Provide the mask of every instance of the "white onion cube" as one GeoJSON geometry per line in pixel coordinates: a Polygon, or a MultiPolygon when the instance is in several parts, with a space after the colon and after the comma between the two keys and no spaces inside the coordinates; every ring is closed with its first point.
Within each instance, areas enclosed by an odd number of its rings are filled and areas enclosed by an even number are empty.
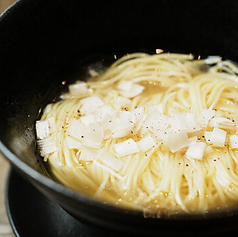
{"type": "Polygon", "coordinates": [[[216,118],[212,118],[209,123],[209,126],[212,127],[224,128],[236,125],[230,120],[230,119],[222,117],[214,117],[216,118]]]}
{"type": "Polygon", "coordinates": [[[196,142],[189,146],[189,147],[186,153],[187,158],[191,159],[195,159],[202,160],[203,158],[204,152],[207,145],[206,143],[202,142],[196,142]]]}
{"type": "Polygon", "coordinates": [[[170,123],[170,119],[169,117],[157,112],[153,112],[152,114],[149,114],[143,125],[143,127],[148,128],[148,129],[156,134],[161,132],[162,131],[163,131],[168,127],[170,123]]]}
{"type": "Polygon", "coordinates": [[[120,90],[120,94],[125,97],[130,98],[132,98],[140,94],[141,94],[145,87],[138,84],[133,84],[131,90],[127,91],[123,90],[120,90]]]}
{"type": "Polygon", "coordinates": [[[90,114],[86,114],[86,115],[81,117],[80,119],[81,121],[84,125],[88,125],[92,123],[96,123],[96,121],[94,116],[91,112],[90,114]]]}
{"type": "Polygon", "coordinates": [[[86,126],[82,124],[82,122],[81,121],[77,119],[73,119],[73,120],[69,125],[69,126],[67,130],[68,135],[69,135],[75,138],[80,140],[81,138],[85,136],[86,130],[86,126]]]}
{"type": "Polygon", "coordinates": [[[90,106],[93,105],[99,107],[97,106],[101,106],[105,104],[104,103],[101,99],[100,97],[95,95],[96,96],[92,96],[82,99],[80,100],[82,101],[80,101],[82,105],[90,106]]]}
{"type": "Polygon", "coordinates": [[[98,155],[98,149],[88,148],[87,147],[83,147],[80,154],[79,159],[79,160],[88,161],[92,161],[96,159],[98,155]]]}
{"type": "Polygon", "coordinates": [[[128,155],[139,152],[140,150],[136,142],[131,138],[123,142],[115,144],[114,147],[114,149],[118,156],[122,157],[128,155]]]}
{"type": "Polygon", "coordinates": [[[149,114],[153,112],[157,112],[163,114],[164,112],[163,104],[161,102],[160,104],[149,106],[147,106],[147,110],[149,114]]]}
{"type": "Polygon", "coordinates": [[[116,108],[121,109],[123,107],[129,106],[131,104],[131,100],[127,98],[120,96],[118,96],[115,101],[114,105],[112,105],[116,108]]]}
{"type": "Polygon", "coordinates": [[[111,127],[112,137],[115,138],[124,137],[128,135],[133,128],[134,124],[134,122],[131,118],[132,115],[131,112],[127,111],[121,111],[119,114],[119,116],[113,125],[112,129],[111,127]]]}
{"type": "Polygon", "coordinates": [[[196,123],[195,114],[193,113],[174,113],[174,114],[171,119],[171,127],[178,130],[186,130],[187,132],[188,133],[197,131],[201,130],[201,129],[198,123],[196,123]]]}
{"type": "Polygon", "coordinates": [[[205,132],[205,138],[207,142],[214,146],[220,147],[224,147],[225,145],[227,132],[219,128],[214,128],[212,132],[205,132]]]}
{"type": "Polygon", "coordinates": [[[121,160],[117,158],[111,154],[109,153],[103,148],[100,154],[97,158],[99,160],[106,165],[111,168],[115,170],[115,171],[119,171],[122,167],[124,164],[125,163],[121,160]]]}
{"type": "Polygon", "coordinates": [[[238,148],[238,135],[230,135],[230,144],[231,148],[236,149],[238,148]]]}
{"type": "Polygon", "coordinates": [[[57,149],[54,139],[54,137],[50,136],[52,137],[50,137],[40,140],[36,141],[38,142],[39,149],[41,156],[45,156],[46,155],[54,152],[58,150],[57,149]]]}
{"type": "Polygon", "coordinates": [[[83,145],[84,146],[94,148],[99,148],[101,145],[103,141],[103,137],[104,135],[103,130],[101,125],[97,123],[92,123],[86,126],[80,120],[74,119],[70,125],[69,126],[67,131],[68,135],[79,140],[83,145]]]}
{"type": "Polygon", "coordinates": [[[74,96],[78,96],[83,97],[87,95],[88,95],[89,91],[87,87],[87,86],[86,82],[81,81],[79,82],[78,82],[74,84],[69,85],[69,93],[74,96]]]}
{"type": "Polygon", "coordinates": [[[102,127],[98,124],[91,124],[88,126],[86,126],[86,129],[84,137],[81,138],[81,141],[83,145],[88,147],[95,148],[99,148],[101,145],[103,141],[104,135],[102,127]]]}
{"type": "Polygon", "coordinates": [[[117,89],[124,91],[131,91],[131,90],[133,86],[133,82],[131,81],[120,81],[117,86],[117,89]]]}
{"type": "Polygon", "coordinates": [[[171,151],[174,152],[175,152],[187,146],[189,146],[190,142],[190,140],[189,140],[186,132],[182,130],[183,131],[178,131],[173,133],[169,133],[168,136],[168,141],[167,141],[171,151]]]}
{"type": "Polygon", "coordinates": [[[104,103],[99,96],[91,96],[80,100],[80,101],[82,105],[81,109],[80,109],[83,114],[91,113],[95,111],[95,109],[97,109],[99,107],[104,105],[104,103]]]}
{"type": "Polygon", "coordinates": [[[210,120],[215,116],[216,112],[215,110],[212,110],[211,106],[210,108],[202,111],[199,115],[196,120],[197,120],[197,122],[200,126],[207,127],[210,120]]]}
{"type": "Polygon", "coordinates": [[[69,136],[66,137],[66,142],[69,149],[81,149],[82,147],[82,146],[81,142],[69,136]]]}
{"type": "Polygon", "coordinates": [[[54,117],[51,117],[47,119],[49,127],[49,133],[51,134],[55,132],[56,130],[56,125],[54,117]]]}
{"type": "Polygon", "coordinates": [[[153,138],[149,135],[143,138],[138,142],[137,143],[141,151],[145,152],[147,151],[156,145],[156,143],[153,138]]]}
{"type": "Polygon", "coordinates": [[[49,124],[47,120],[38,120],[40,121],[36,121],[36,134],[38,139],[43,139],[49,137],[49,124]]]}

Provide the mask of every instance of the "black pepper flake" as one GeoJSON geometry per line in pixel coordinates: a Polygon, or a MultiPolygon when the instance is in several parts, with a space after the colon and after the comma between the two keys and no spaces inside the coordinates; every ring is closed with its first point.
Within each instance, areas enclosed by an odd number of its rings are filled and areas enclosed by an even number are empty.
{"type": "Polygon", "coordinates": [[[187,168],[189,165],[190,164],[186,164],[187,168]]]}
{"type": "Polygon", "coordinates": [[[82,138],[84,138],[83,134],[81,137],[82,138]]]}

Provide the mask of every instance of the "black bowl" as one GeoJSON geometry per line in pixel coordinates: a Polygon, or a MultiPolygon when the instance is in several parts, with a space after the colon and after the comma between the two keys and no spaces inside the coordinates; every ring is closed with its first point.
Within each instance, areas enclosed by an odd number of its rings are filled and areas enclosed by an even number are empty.
{"type": "Polygon", "coordinates": [[[106,63],[111,63],[114,59],[114,55],[121,56],[127,53],[142,51],[154,53],[156,48],[179,53],[192,53],[198,56],[219,55],[232,60],[238,62],[238,2],[234,1],[170,1],[172,0],[127,2],[117,1],[104,2],[106,1],[76,0],[65,1],[61,0],[50,1],[46,0],[20,0],[1,15],[0,22],[0,147],[2,153],[10,162],[15,170],[29,181],[50,199],[56,202],[67,211],[76,218],[94,226],[120,232],[139,234],[150,234],[175,233],[182,231],[190,234],[195,228],[198,233],[205,230],[210,234],[218,225],[224,230],[233,226],[237,219],[237,209],[231,209],[206,215],[200,214],[191,215],[181,214],[171,216],[165,214],[159,217],[155,215],[148,215],[142,212],[129,210],[102,203],[71,190],[52,180],[36,150],[34,124],[39,115],[40,108],[55,99],[65,90],[68,83],[75,80],[80,75],[84,76],[86,72],[85,68],[92,63],[102,60],[106,63]]]}

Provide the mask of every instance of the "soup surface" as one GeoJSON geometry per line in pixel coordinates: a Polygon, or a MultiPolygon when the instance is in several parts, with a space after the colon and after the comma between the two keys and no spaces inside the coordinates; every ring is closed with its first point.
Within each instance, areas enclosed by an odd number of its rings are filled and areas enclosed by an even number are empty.
{"type": "Polygon", "coordinates": [[[216,56],[203,59],[196,59],[191,55],[164,53],[151,55],[140,53],[129,54],[117,60],[104,73],[93,69],[88,70],[91,76],[85,83],[82,79],[68,86],[68,92],[61,95],[60,101],[47,105],[40,120],[36,121],[36,130],[40,154],[48,164],[54,176],[62,183],[72,189],[94,197],[102,201],[129,208],[157,211],[166,211],[202,212],[238,203],[238,79],[237,75],[238,69],[232,62],[223,60],[216,56]]]}

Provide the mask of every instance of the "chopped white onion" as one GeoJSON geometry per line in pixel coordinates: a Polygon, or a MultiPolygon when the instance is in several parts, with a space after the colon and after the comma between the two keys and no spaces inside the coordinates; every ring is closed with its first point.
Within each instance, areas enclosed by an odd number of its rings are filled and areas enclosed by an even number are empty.
{"type": "Polygon", "coordinates": [[[36,134],[38,139],[43,139],[48,137],[56,131],[56,126],[54,117],[51,117],[45,120],[40,120],[36,121],[36,134]]]}
{"type": "Polygon", "coordinates": [[[86,127],[85,136],[82,138],[81,139],[83,145],[87,147],[96,148],[97,148],[101,147],[102,141],[103,143],[104,135],[103,130],[101,125],[94,123],[96,124],[91,124],[87,126],[86,127]]]}
{"type": "Polygon", "coordinates": [[[83,147],[80,154],[79,159],[79,160],[88,161],[92,161],[96,159],[98,155],[98,149],[89,148],[87,147],[83,147]]]}
{"type": "Polygon", "coordinates": [[[131,100],[122,96],[118,96],[116,100],[115,101],[114,105],[113,106],[118,109],[122,109],[120,108],[128,106],[131,104],[131,100]]]}
{"type": "Polygon", "coordinates": [[[128,155],[139,152],[140,150],[136,142],[131,138],[129,138],[129,139],[123,142],[119,143],[118,143],[113,146],[115,151],[119,157],[127,156],[128,155]]]}
{"type": "Polygon", "coordinates": [[[235,135],[230,135],[230,144],[231,148],[236,149],[238,148],[238,135],[237,135],[233,134],[235,135]]]}
{"type": "Polygon", "coordinates": [[[54,152],[57,151],[57,147],[55,143],[54,138],[52,135],[51,137],[50,137],[43,139],[37,141],[39,148],[41,156],[45,156],[46,155],[54,152]]]}
{"type": "Polygon", "coordinates": [[[73,119],[73,120],[70,124],[67,130],[68,135],[69,135],[79,140],[84,136],[85,136],[85,127],[86,127],[81,121],[77,119],[73,119]]]}
{"type": "Polygon", "coordinates": [[[141,106],[137,108],[132,110],[131,112],[132,116],[134,119],[135,124],[141,117],[142,117],[145,112],[145,108],[141,106]]]}
{"type": "Polygon", "coordinates": [[[164,109],[162,103],[159,104],[150,106],[147,106],[147,111],[149,114],[153,112],[157,112],[163,114],[164,113],[164,109]]]}
{"type": "Polygon", "coordinates": [[[143,127],[148,128],[148,129],[156,134],[161,132],[162,131],[163,131],[169,126],[170,122],[170,117],[156,111],[155,112],[153,111],[152,113],[148,115],[146,120],[143,125],[143,127]]]}
{"type": "Polygon", "coordinates": [[[49,127],[49,133],[52,134],[56,131],[56,127],[55,118],[53,117],[51,117],[47,119],[49,127]]]}
{"type": "Polygon", "coordinates": [[[177,112],[171,117],[170,124],[173,130],[183,130],[187,131],[187,133],[193,132],[201,130],[201,128],[196,121],[194,113],[179,113],[177,112]]]}
{"type": "Polygon", "coordinates": [[[96,122],[100,123],[104,130],[104,131],[111,128],[116,120],[117,119],[117,115],[116,111],[110,106],[108,105],[104,105],[95,109],[95,111],[93,111],[94,116],[96,120],[96,122]]]}
{"type": "Polygon", "coordinates": [[[100,106],[104,105],[104,103],[99,96],[92,96],[85,98],[80,101],[82,105],[88,106],[92,106],[92,105],[97,107],[100,106]]]}
{"type": "Polygon", "coordinates": [[[120,81],[117,86],[117,89],[127,92],[131,91],[134,84],[132,81],[120,81]]]}
{"type": "Polygon", "coordinates": [[[84,146],[94,148],[98,148],[101,146],[103,139],[104,133],[103,135],[103,130],[101,125],[97,123],[91,123],[88,125],[87,126],[83,124],[80,120],[74,119],[68,128],[67,132],[68,134],[69,135],[81,141],[84,146]]]}
{"type": "Polygon", "coordinates": [[[114,125],[111,130],[112,134],[112,137],[115,138],[124,137],[128,135],[132,130],[134,125],[134,121],[131,118],[132,115],[131,112],[127,111],[121,111],[119,114],[119,116],[115,122],[114,125]]]}
{"type": "Polygon", "coordinates": [[[87,126],[88,125],[92,123],[96,123],[96,121],[94,115],[92,113],[88,113],[90,114],[86,114],[85,116],[80,117],[81,122],[85,125],[87,126]]]}
{"type": "Polygon", "coordinates": [[[173,133],[169,133],[168,136],[168,144],[170,148],[170,149],[173,153],[187,146],[189,146],[190,142],[187,135],[187,132],[183,130],[181,130],[173,133]]]}
{"type": "Polygon", "coordinates": [[[215,117],[211,119],[209,123],[209,126],[212,127],[223,128],[227,128],[231,127],[235,125],[234,122],[231,122],[233,121],[227,118],[221,117],[215,117]]]}
{"type": "Polygon", "coordinates": [[[69,85],[69,93],[74,96],[80,97],[84,97],[88,95],[89,94],[89,90],[88,90],[86,82],[82,81],[80,81],[74,84],[69,85]]]}
{"type": "Polygon", "coordinates": [[[205,138],[207,142],[211,145],[219,147],[224,147],[225,145],[226,138],[227,132],[223,130],[218,128],[214,128],[212,132],[210,132],[206,131],[205,134],[205,138]]]}
{"type": "Polygon", "coordinates": [[[38,139],[43,139],[49,137],[50,134],[49,129],[49,125],[48,120],[38,120],[40,121],[36,121],[36,134],[38,139]]]}
{"type": "MultiPolygon", "coordinates": [[[[135,130],[138,132],[142,128],[144,127],[142,127],[147,118],[147,114],[145,113],[144,112],[141,116],[136,118],[136,122],[135,127],[136,125],[135,130]]],[[[140,132],[143,134],[143,131],[140,132]]],[[[145,130],[145,127],[144,128],[145,130]]]]}
{"type": "Polygon", "coordinates": [[[66,142],[69,149],[81,149],[82,147],[82,143],[79,141],[69,136],[66,137],[66,142]]]}
{"type": "Polygon", "coordinates": [[[125,90],[127,91],[123,90],[120,90],[120,94],[125,97],[130,98],[132,98],[140,94],[141,94],[145,87],[138,84],[133,84],[131,89],[129,91],[125,90]]]}
{"type": "Polygon", "coordinates": [[[190,159],[195,159],[202,160],[203,158],[203,157],[207,144],[203,142],[198,142],[191,144],[188,148],[188,149],[186,153],[186,157],[190,159]]]}
{"type": "Polygon", "coordinates": [[[80,110],[83,114],[91,113],[97,108],[103,105],[104,105],[104,103],[99,96],[89,96],[91,97],[87,97],[83,99],[81,99],[80,103],[81,101],[82,106],[80,110]]]}
{"type": "Polygon", "coordinates": [[[111,154],[107,152],[105,148],[102,148],[100,154],[97,158],[99,160],[106,165],[111,168],[115,170],[115,171],[119,171],[121,169],[124,164],[124,162],[122,160],[118,159],[114,156],[111,154]]]}
{"type": "Polygon", "coordinates": [[[206,128],[207,127],[210,120],[215,116],[216,112],[216,111],[212,109],[212,105],[210,108],[202,111],[197,118],[197,121],[196,122],[201,126],[206,128]]]}
{"type": "Polygon", "coordinates": [[[156,145],[156,143],[153,138],[149,135],[143,138],[138,142],[137,143],[141,151],[145,152],[147,151],[156,145]]]}

